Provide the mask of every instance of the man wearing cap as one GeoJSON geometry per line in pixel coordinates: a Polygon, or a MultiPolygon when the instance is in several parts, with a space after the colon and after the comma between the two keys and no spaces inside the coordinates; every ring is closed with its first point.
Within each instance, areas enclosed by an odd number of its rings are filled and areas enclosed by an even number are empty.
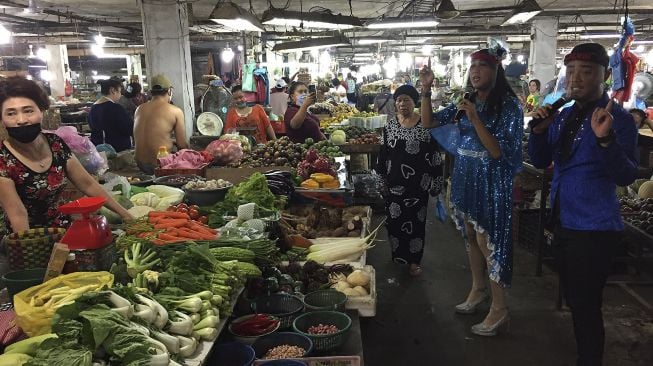
{"type": "Polygon", "coordinates": [[[603,288],[610,271],[611,262],[624,228],[615,191],[617,185],[626,186],[633,182],[637,175],[637,160],[636,156],[637,132],[632,116],[609,98],[604,89],[604,83],[610,75],[608,68],[609,58],[604,47],[595,43],[578,44],[564,59],[566,70],[566,96],[575,103],[559,112],[551,110],[549,104],[535,111],[532,117],[543,121],[531,123],[532,132],[529,139],[529,153],[534,166],[547,169],[554,162],[554,174],[551,189],[551,200],[553,209],[552,222],[554,226],[554,250],[563,292],[572,314],[578,353],[577,366],[597,366],[602,364],[604,344],[604,329],[601,309],[603,288]]]}
{"type": "Polygon", "coordinates": [[[134,127],[135,159],[139,168],[146,174],[153,174],[157,164],[157,153],[160,146],[165,146],[170,152],[175,144],[178,150],[188,148],[185,129],[183,111],[179,108],[171,104],[173,86],[165,75],[160,74],[153,77],[151,81],[151,90],[152,100],[141,105],[136,110],[134,127]],[[175,138],[172,137],[173,131],[175,138]]]}
{"type": "Polygon", "coordinates": [[[278,116],[284,116],[285,113],[288,106],[289,97],[286,91],[287,84],[284,79],[281,78],[276,81],[276,84],[270,96],[270,106],[274,114],[278,116]]]}

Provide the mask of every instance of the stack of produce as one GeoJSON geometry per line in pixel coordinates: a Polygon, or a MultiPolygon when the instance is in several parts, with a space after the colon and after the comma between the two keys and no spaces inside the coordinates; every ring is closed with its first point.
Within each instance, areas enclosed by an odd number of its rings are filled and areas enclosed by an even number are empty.
{"type": "Polygon", "coordinates": [[[288,266],[282,267],[272,267],[266,268],[263,274],[263,278],[256,279],[248,282],[247,289],[248,295],[253,297],[269,293],[281,292],[292,293],[301,293],[306,294],[317,290],[329,288],[332,282],[330,276],[340,274],[349,275],[353,270],[352,266],[344,264],[326,267],[323,265],[313,261],[308,261],[302,265],[297,262],[291,262],[288,266]]]}
{"type": "Polygon", "coordinates": [[[644,231],[650,235],[653,235],[653,198],[646,199],[620,199],[622,215],[625,221],[631,224],[641,230],[644,231]]]}
{"type": "MultiPolygon", "coordinates": [[[[370,134],[376,132],[374,130],[362,127],[356,126],[343,126],[338,128],[344,132],[348,138],[349,139],[357,139],[364,135],[370,134]]],[[[331,133],[336,130],[336,128],[332,128],[328,130],[327,129],[327,133],[331,133]]]]}
{"type": "MultiPolygon", "coordinates": [[[[141,219],[125,224],[123,227],[127,236],[131,236],[146,240],[156,245],[162,245],[193,240],[215,240],[218,236],[217,230],[213,229],[206,225],[208,218],[200,215],[197,206],[190,206],[190,211],[187,205],[182,203],[176,206],[172,206],[166,211],[150,211],[145,218],[141,219]]],[[[119,242],[124,242],[126,238],[120,237],[119,242]]]]}
{"type": "Polygon", "coordinates": [[[300,186],[305,189],[340,189],[340,183],[338,179],[331,174],[319,173],[314,173],[309,176],[309,178],[301,182],[300,186]]]}
{"type": "Polygon", "coordinates": [[[380,144],[380,138],[378,134],[374,133],[373,133],[362,135],[358,138],[350,138],[348,142],[352,144],[380,144]]]}
{"type": "Polygon", "coordinates": [[[247,136],[238,134],[224,134],[218,139],[223,141],[227,140],[234,140],[240,142],[242,151],[244,153],[249,153],[251,150],[251,145],[250,141],[247,136]]]}
{"type": "Polygon", "coordinates": [[[340,273],[331,275],[330,280],[332,284],[331,288],[343,293],[349,297],[368,296],[370,292],[370,284],[371,278],[368,273],[360,269],[356,269],[348,275],[340,273]]]}
{"type": "Polygon", "coordinates": [[[281,222],[287,235],[299,234],[306,238],[312,239],[318,237],[351,237],[360,238],[363,227],[363,220],[367,218],[368,206],[355,206],[342,209],[336,207],[316,205],[314,206],[294,207],[283,213],[283,219],[281,222]]]}
{"type": "MultiPolygon", "coordinates": [[[[133,216],[137,218],[145,216],[149,212],[155,210],[163,211],[169,207],[180,203],[184,197],[184,191],[180,189],[163,185],[152,185],[145,188],[143,192],[134,194],[130,197],[133,207],[129,209],[133,216]]],[[[132,187],[132,192],[137,192],[137,187],[132,187]]]]}
{"type": "Polygon", "coordinates": [[[298,176],[305,180],[309,179],[312,174],[317,173],[323,173],[329,175],[333,177],[337,177],[336,172],[327,156],[321,156],[316,149],[312,149],[307,152],[305,158],[297,166],[297,172],[298,176]]]}
{"type": "Polygon", "coordinates": [[[207,213],[209,226],[216,228],[221,227],[226,223],[225,216],[235,216],[239,206],[252,203],[256,205],[259,212],[267,212],[266,217],[284,207],[287,201],[287,196],[278,196],[272,193],[268,185],[268,181],[265,175],[257,172],[253,174],[247,179],[235,186],[230,188],[223,201],[216,203],[213,207],[202,208],[202,212],[207,213]]]}
{"type": "Polygon", "coordinates": [[[273,194],[287,196],[289,200],[294,190],[295,185],[293,180],[292,173],[286,171],[274,170],[263,173],[267,180],[268,187],[273,194]]]}
{"type": "Polygon", "coordinates": [[[314,149],[321,155],[326,156],[330,158],[340,157],[344,156],[339,147],[333,143],[327,140],[323,140],[313,144],[309,146],[310,149],[314,149]]]}
{"type": "Polygon", "coordinates": [[[327,118],[320,121],[320,128],[327,128],[332,125],[341,124],[352,115],[358,111],[353,107],[352,107],[345,103],[342,103],[335,106],[331,114],[332,116],[331,118],[327,118]]]}
{"type": "Polygon", "coordinates": [[[335,106],[332,104],[328,102],[324,102],[320,103],[316,103],[312,105],[309,107],[309,111],[313,114],[327,114],[332,115],[335,110],[335,106]]]}
{"type": "Polygon", "coordinates": [[[381,224],[365,238],[356,238],[352,237],[348,238],[323,238],[309,239],[314,244],[309,247],[309,254],[305,257],[309,260],[313,260],[319,263],[346,263],[358,261],[363,253],[368,249],[373,247],[376,236],[381,224]]]}
{"type": "Polygon", "coordinates": [[[252,167],[273,166],[295,166],[300,162],[306,151],[306,147],[302,144],[293,143],[285,136],[275,140],[269,141],[264,145],[254,148],[252,152],[244,157],[240,162],[240,166],[252,167]]]}

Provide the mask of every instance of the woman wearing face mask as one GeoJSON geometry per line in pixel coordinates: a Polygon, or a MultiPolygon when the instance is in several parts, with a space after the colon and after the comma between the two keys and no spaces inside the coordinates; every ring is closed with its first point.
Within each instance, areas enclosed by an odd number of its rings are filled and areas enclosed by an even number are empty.
{"type": "Polygon", "coordinates": [[[229,110],[226,116],[225,131],[230,131],[245,127],[253,127],[257,129],[253,136],[258,144],[264,144],[269,140],[275,140],[276,136],[269,119],[264,109],[259,105],[255,105],[251,107],[247,106],[242,88],[239,84],[232,88],[232,103],[233,107],[229,110]]]}
{"type": "Polygon", "coordinates": [[[512,181],[522,163],[523,114],[519,102],[506,80],[501,61],[506,51],[498,46],[491,49],[483,49],[472,54],[469,72],[469,82],[474,90],[470,97],[433,115],[430,103],[430,89],[434,77],[430,69],[424,68],[420,74],[423,90],[423,105],[421,111],[423,119],[432,119],[442,125],[456,123],[460,137],[454,148],[456,153],[450,202],[457,225],[463,232],[466,242],[472,275],[472,285],[466,300],[454,308],[456,312],[464,314],[474,313],[487,297],[485,281],[485,269],[489,275],[492,300],[490,311],[482,322],[471,327],[472,333],[484,336],[494,336],[509,319],[504,289],[511,285],[512,264],[512,181]]]}
{"type": "Polygon", "coordinates": [[[313,115],[308,112],[308,108],[315,103],[315,94],[308,94],[308,88],[303,82],[294,82],[289,89],[289,96],[290,100],[288,108],[284,116],[284,121],[287,135],[292,142],[299,143],[303,143],[307,138],[311,138],[315,141],[321,141],[327,139],[320,130],[319,120],[313,115]]]}
{"type": "Polygon", "coordinates": [[[66,227],[68,223],[65,217],[57,212],[57,207],[63,203],[61,195],[68,180],[83,193],[89,196],[103,196],[107,198],[106,206],[127,220],[134,218],[111,197],[83,167],[62,139],[55,134],[41,133],[41,124],[43,113],[49,106],[49,100],[44,91],[34,82],[18,77],[12,77],[0,82],[0,97],[1,119],[9,137],[0,144],[0,205],[3,211],[0,226],[0,235],[29,229],[31,227],[66,227]]]}
{"type": "Polygon", "coordinates": [[[104,144],[109,144],[118,152],[132,148],[133,124],[134,126],[133,118],[130,118],[126,110],[117,102],[121,98],[122,82],[117,79],[98,80],[101,87],[101,96],[92,106],[89,113],[88,120],[91,131],[91,140],[95,145],[104,144]]]}
{"type": "Polygon", "coordinates": [[[432,139],[428,129],[422,125],[420,115],[413,111],[419,100],[419,94],[413,86],[403,85],[396,90],[393,97],[397,112],[396,117],[390,119],[383,132],[383,146],[379,155],[377,171],[381,176],[387,191],[385,195],[387,218],[386,225],[393,261],[409,265],[409,275],[418,277],[422,272],[421,263],[425,241],[425,228],[429,193],[436,195],[441,191],[443,181],[441,164],[442,160],[438,148],[438,144],[432,139]]]}

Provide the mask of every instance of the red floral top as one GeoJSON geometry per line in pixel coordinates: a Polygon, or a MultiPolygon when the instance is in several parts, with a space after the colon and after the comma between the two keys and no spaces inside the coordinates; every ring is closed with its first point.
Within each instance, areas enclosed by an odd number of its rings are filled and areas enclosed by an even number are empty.
{"type": "MultiPolygon", "coordinates": [[[[67,182],[66,175],[66,163],[72,156],[71,150],[61,138],[54,134],[44,133],[52,153],[52,163],[49,169],[42,173],[35,172],[15,157],[13,153],[2,143],[0,143],[0,177],[13,179],[18,194],[28,213],[30,228],[39,227],[68,227],[68,217],[57,212],[57,208],[63,203],[62,193],[67,182]]],[[[0,223],[0,234],[11,232],[11,226],[3,211],[2,214],[2,223],[0,223]]]]}

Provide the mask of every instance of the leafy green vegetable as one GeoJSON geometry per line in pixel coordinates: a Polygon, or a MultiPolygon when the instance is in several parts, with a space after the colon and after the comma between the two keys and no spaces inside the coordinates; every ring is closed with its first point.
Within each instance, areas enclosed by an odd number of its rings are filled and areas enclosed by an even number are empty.
{"type": "Polygon", "coordinates": [[[92,351],[85,347],[77,344],[64,341],[58,338],[50,338],[41,343],[37,351],[36,356],[23,365],[26,366],[92,366],[92,351]]]}

